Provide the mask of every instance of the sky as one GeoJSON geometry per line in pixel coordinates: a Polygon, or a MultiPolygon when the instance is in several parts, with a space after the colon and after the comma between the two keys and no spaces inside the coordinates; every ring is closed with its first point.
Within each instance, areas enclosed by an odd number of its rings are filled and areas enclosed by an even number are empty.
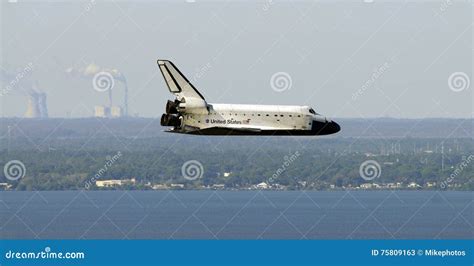
{"type": "MultiPolygon", "coordinates": [[[[47,93],[48,110],[50,117],[92,117],[94,106],[108,104],[108,93],[93,87],[94,75],[71,75],[66,69],[80,70],[93,63],[106,70],[115,69],[129,84],[129,114],[144,117],[161,117],[167,99],[172,99],[156,64],[157,59],[170,59],[211,103],[311,105],[317,112],[332,117],[369,118],[375,117],[418,118],[435,117],[464,118],[473,117],[473,32],[472,3],[464,1],[303,1],[295,3],[284,1],[237,2],[233,1],[207,2],[197,0],[193,2],[177,1],[160,2],[142,1],[58,1],[1,1],[1,71],[15,75],[2,78],[0,100],[2,117],[23,117],[27,108],[27,93],[34,82],[38,90],[47,93]]],[[[124,84],[116,75],[112,92],[114,105],[123,105],[124,84]]]]}

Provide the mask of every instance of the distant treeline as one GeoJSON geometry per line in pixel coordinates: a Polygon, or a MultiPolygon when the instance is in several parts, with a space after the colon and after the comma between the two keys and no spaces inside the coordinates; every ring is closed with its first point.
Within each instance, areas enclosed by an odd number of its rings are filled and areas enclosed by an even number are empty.
{"type": "Polygon", "coordinates": [[[1,188],[24,190],[50,190],[83,189],[86,183],[96,179],[137,179],[132,189],[150,188],[150,184],[185,184],[186,188],[195,188],[217,184],[224,184],[226,188],[244,188],[263,182],[270,182],[284,186],[289,189],[327,189],[331,187],[355,187],[367,182],[386,183],[416,183],[423,187],[428,183],[437,183],[432,189],[462,189],[473,190],[474,161],[469,160],[474,153],[474,143],[472,137],[472,120],[451,120],[447,119],[411,120],[384,119],[362,120],[340,120],[343,132],[333,137],[220,137],[194,136],[164,133],[157,119],[48,119],[44,120],[0,119],[0,162],[3,167],[13,160],[17,160],[24,164],[24,176],[15,181],[6,178],[5,171],[0,171],[0,183],[4,183],[1,188]],[[194,159],[202,164],[202,176],[194,181],[183,178],[182,167],[184,163],[194,159]],[[362,179],[360,172],[361,163],[374,159],[380,166],[381,174],[373,180],[362,179]]]}

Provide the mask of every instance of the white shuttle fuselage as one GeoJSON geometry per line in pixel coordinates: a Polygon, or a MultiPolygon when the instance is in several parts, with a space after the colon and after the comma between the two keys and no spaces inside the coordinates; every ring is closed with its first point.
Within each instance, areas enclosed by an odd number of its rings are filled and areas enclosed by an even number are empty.
{"type": "Polygon", "coordinates": [[[225,104],[208,103],[204,98],[174,65],[171,61],[164,60],[158,60],[158,64],[169,89],[177,98],[173,101],[168,101],[166,108],[166,113],[161,116],[161,126],[173,127],[168,132],[205,135],[326,135],[338,132],[341,128],[337,123],[317,113],[311,108],[307,106],[263,105],[225,104]]]}

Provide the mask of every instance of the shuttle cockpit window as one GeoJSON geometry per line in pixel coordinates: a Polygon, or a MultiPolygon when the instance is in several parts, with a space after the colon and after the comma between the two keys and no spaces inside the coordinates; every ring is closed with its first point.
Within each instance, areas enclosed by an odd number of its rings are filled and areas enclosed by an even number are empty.
{"type": "Polygon", "coordinates": [[[317,115],[317,114],[312,107],[311,109],[310,107],[309,112],[312,114],[317,115]]]}

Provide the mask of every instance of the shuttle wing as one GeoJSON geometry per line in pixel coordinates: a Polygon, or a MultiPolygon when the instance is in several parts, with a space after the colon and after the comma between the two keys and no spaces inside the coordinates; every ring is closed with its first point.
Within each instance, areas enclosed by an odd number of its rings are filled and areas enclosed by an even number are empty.
{"type": "Polygon", "coordinates": [[[262,131],[261,129],[251,128],[236,128],[216,127],[212,127],[203,129],[195,128],[189,128],[189,127],[184,130],[172,130],[166,131],[164,132],[175,133],[182,133],[194,135],[257,135],[261,133],[262,131]]]}
{"type": "Polygon", "coordinates": [[[171,61],[165,60],[158,60],[157,63],[171,93],[173,93],[179,100],[183,98],[195,98],[205,100],[201,94],[187,79],[178,69],[171,61]]]}
{"type": "Polygon", "coordinates": [[[257,135],[261,133],[262,131],[261,129],[253,128],[238,128],[216,127],[212,127],[210,128],[201,129],[199,130],[186,132],[187,134],[202,135],[257,135]]]}

